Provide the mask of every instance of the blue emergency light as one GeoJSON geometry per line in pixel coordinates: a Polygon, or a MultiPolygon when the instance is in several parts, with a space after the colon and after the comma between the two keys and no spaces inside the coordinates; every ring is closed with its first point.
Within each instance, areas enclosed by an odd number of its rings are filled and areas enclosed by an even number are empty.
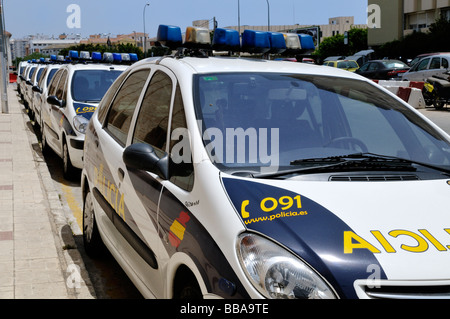
{"type": "Polygon", "coordinates": [[[276,54],[280,54],[286,51],[287,47],[285,39],[283,34],[282,33],[274,32],[269,32],[268,31],[271,48],[269,52],[269,53],[276,54]]]}
{"type": "Polygon", "coordinates": [[[69,55],[68,57],[73,60],[75,60],[79,58],[79,54],[78,51],[71,50],[69,51],[69,55]]]}
{"type": "Polygon", "coordinates": [[[52,55],[51,54],[50,59],[52,62],[56,62],[57,60],[57,56],[56,55],[52,55]]]}
{"type": "Polygon", "coordinates": [[[157,37],[157,41],[163,46],[169,47],[171,49],[176,49],[182,45],[182,35],[181,30],[180,28],[176,26],[164,25],[160,25],[158,29],[157,37]]]}
{"type": "Polygon", "coordinates": [[[102,54],[99,52],[93,52],[92,55],[92,60],[96,62],[100,62],[102,59],[102,54]]]}
{"type": "Polygon", "coordinates": [[[133,62],[137,62],[138,60],[138,55],[135,53],[131,53],[129,54],[130,58],[130,60],[133,64],[133,62]]]}
{"type": "Polygon", "coordinates": [[[314,42],[312,36],[305,34],[298,34],[298,35],[300,39],[301,49],[304,50],[315,50],[315,47],[314,42]]]}
{"type": "Polygon", "coordinates": [[[114,63],[121,63],[122,61],[122,55],[119,53],[113,53],[112,56],[113,54],[113,59],[114,63]]]}
{"type": "Polygon", "coordinates": [[[229,51],[236,52],[240,51],[240,39],[239,32],[236,30],[229,29],[217,28],[214,33],[213,42],[212,46],[214,50],[221,51],[229,51]]]}
{"type": "Polygon", "coordinates": [[[242,36],[242,51],[250,53],[268,53],[271,48],[269,36],[268,32],[257,31],[253,30],[245,30],[242,36]]]}

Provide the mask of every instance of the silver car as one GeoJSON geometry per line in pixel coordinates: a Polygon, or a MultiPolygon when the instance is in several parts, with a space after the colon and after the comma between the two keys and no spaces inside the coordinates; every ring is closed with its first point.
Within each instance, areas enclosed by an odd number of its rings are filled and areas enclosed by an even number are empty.
{"type": "Polygon", "coordinates": [[[443,74],[449,71],[450,61],[450,54],[437,54],[429,56],[423,58],[417,63],[407,72],[403,75],[402,79],[408,81],[424,81],[431,76],[443,74]]]}

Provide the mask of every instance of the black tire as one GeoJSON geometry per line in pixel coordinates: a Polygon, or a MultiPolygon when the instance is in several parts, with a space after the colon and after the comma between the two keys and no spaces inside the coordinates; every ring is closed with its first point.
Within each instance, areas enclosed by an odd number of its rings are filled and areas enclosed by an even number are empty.
{"type": "Polygon", "coordinates": [[[63,175],[66,180],[73,180],[77,171],[75,167],[72,165],[69,152],[67,143],[65,139],[63,141],[63,175]]]}
{"type": "Polygon", "coordinates": [[[88,192],[85,197],[83,209],[83,241],[85,250],[87,254],[91,257],[98,257],[103,256],[107,250],[101,238],[96,221],[94,211],[93,201],[92,196],[90,192],[88,192]]]}
{"type": "Polygon", "coordinates": [[[43,156],[48,154],[50,150],[46,140],[44,124],[42,124],[41,127],[41,148],[43,156]]]}

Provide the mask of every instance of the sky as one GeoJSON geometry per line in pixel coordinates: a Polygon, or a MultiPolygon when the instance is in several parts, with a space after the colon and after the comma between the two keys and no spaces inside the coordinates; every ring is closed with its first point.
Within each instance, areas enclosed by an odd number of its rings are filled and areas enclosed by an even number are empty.
{"type": "Polygon", "coordinates": [[[12,38],[21,38],[28,35],[42,34],[56,37],[62,33],[71,34],[81,34],[83,38],[93,34],[129,34],[133,32],[144,32],[144,7],[145,9],[145,30],[151,38],[156,35],[159,24],[164,24],[180,26],[183,30],[195,20],[210,20],[216,17],[219,27],[238,26],[238,3],[240,3],[240,18],[241,26],[248,25],[268,25],[268,1],[270,8],[270,15],[271,25],[289,25],[293,24],[308,25],[328,24],[328,19],[332,17],[345,16],[355,16],[355,24],[365,24],[367,19],[367,0],[347,0],[343,1],[329,0],[198,0],[69,0],[3,0],[6,30],[12,33],[12,38]],[[73,19],[75,11],[67,9],[73,4],[78,5],[80,14],[78,20],[73,19]],[[74,25],[78,21],[80,25],[74,25]]]}

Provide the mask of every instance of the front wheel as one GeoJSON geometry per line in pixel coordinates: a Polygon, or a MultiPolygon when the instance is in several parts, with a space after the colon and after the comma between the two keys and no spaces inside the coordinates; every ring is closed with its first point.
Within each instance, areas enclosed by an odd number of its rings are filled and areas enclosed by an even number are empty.
{"type": "Polygon", "coordinates": [[[64,140],[63,145],[63,174],[65,179],[68,180],[72,180],[74,177],[76,170],[76,168],[72,165],[68,148],[67,142],[64,140]]]}
{"type": "Polygon", "coordinates": [[[86,195],[83,210],[83,241],[85,250],[88,255],[92,257],[104,255],[106,249],[100,235],[96,221],[94,210],[94,205],[91,192],[88,192],[86,195]]]}

